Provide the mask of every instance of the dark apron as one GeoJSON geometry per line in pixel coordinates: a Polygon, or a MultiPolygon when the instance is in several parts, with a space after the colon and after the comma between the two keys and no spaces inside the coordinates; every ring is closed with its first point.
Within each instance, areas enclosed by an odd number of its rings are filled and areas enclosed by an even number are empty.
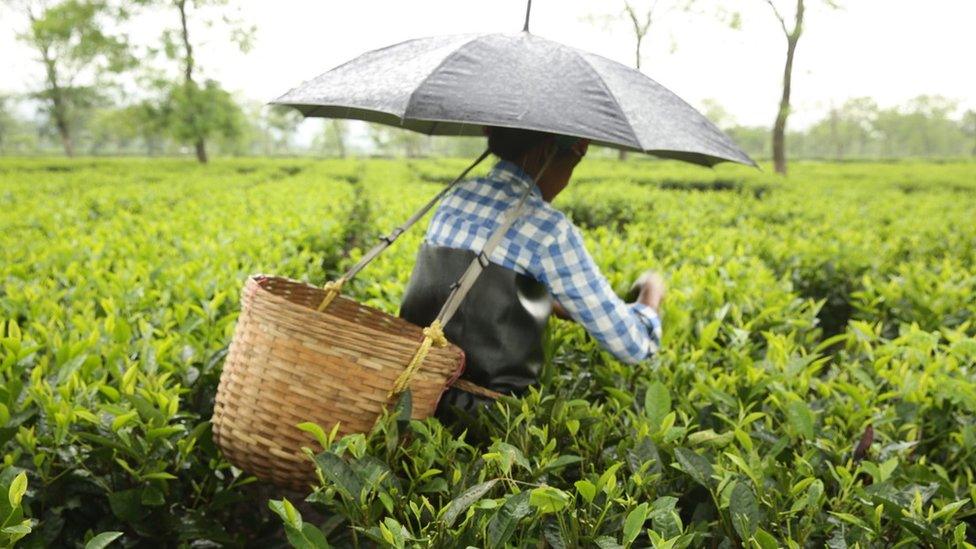
{"type": "MultiPolygon", "coordinates": [[[[531,277],[491,263],[481,274],[444,330],[446,338],[465,351],[466,366],[462,377],[476,384],[502,393],[519,395],[537,381],[544,358],[542,342],[547,321],[552,309],[551,297],[546,286],[531,277]]],[[[427,326],[435,319],[455,283],[475,257],[472,251],[430,245],[425,243],[421,246],[400,310],[401,317],[419,326],[427,326]]],[[[452,422],[469,415],[477,408],[492,401],[449,387],[440,401],[436,414],[442,420],[452,422]]]]}

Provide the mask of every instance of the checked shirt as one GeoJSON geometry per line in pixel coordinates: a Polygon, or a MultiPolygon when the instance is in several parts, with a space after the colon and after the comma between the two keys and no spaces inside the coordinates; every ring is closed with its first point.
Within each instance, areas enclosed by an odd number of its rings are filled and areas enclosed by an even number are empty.
{"type": "Polygon", "coordinates": [[[623,362],[634,364],[657,352],[661,335],[661,321],[653,309],[642,304],[625,304],[614,292],[585,248],[581,233],[566,216],[546,202],[528,174],[514,163],[501,159],[486,177],[461,182],[446,195],[428,227],[424,241],[432,245],[480,252],[506,211],[518,201],[528,184],[534,188],[521,214],[490,257],[491,262],[519,273],[530,276],[546,285],[554,299],[606,349],[623,362]]]}

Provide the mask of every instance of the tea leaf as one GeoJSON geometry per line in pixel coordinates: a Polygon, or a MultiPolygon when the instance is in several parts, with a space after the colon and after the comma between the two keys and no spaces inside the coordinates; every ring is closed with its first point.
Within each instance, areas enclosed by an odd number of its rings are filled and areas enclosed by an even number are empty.
{"type": "Polygon", "coordinates": [[[808,439],[814,438],[814,417],[807,404],[807,403],[799,401],[792,401],[787,406],[787,417],[794,430],[801,436],[808,439]]]}
{"type": "Polygon", "coordinates": [[[268,503],[269,508],[274,512],[287,524],[295,528],[300,529],[302,525],[302,518],[298,512],[290,502],[285,497],[281,500],[269,500],[268,503]]]}
{"type": "Polygon", "coordinates": [[[581,497],[588,503],[592,502],[596,494],[597,488],[593,483],[587,480],[579,480],[574,484],[581,497]]]}
{"type": "Polygon", "coordinates": [[[642,503],[629,512],[624,522],[623,535],[623,542],[625,546],[629,546],[639,535],[648,516],[648,503],[642,503]]]}
{"type": "Polygon", "coordinates": [[[658,532],[666,539],[670,539],[680,535],[682,528],[682,521],[676,510],[678,498],[671,496],[663,496],[656,499],[652,504],[650,514],[653,530],[658,532]]]}
{"type": "Polygon", "coordinates": [[[474,503],[485,495],[498,482],[497,478],[486,482],[481,483],[470,488],[449,503],[443,515],[442,519],[447,527],[451,527],[459,515],[464,512],[474,503]]]}
{"type": "Polygon", "coordinates": [[[545,520],[543,527],[543,536],[552,549],[565,549],[569,546],[566,540],[559,522],[550,516],[545,520]]]}
{"type": "Polygon", "coordinates": [[[776,549],[781,546],[773,536],[761,528],[759,528],[755,533],[754,538],[759,545],[761,549],[776,549]]]}
{"type": "Polygon", "coordinates": [[[319,444],[322,449],[326,449],[329,446],[327,437],[323,429],[318,424],[311,422],[304,422],[296,425],[297,428],[312,435],[319,444]]]}
{"type": "Polygon", "coordinates": [[[623,546],[618,543],[615,539],[609,536],[600,536],[593,541],[600,549],[623,549],[623,546]]]}
{"type": "Polygon", "coordinates": [[[335,454],[330,452],[324,452],[315,456],[315,461],[323,475],[334,484],[339,491],[347,498],[353,501],[358,501],[363,489],[362,483],[350,467],[342,458],[335,454]]]}
{"type": "Polygon", "coordinates": [[[26,473],[22,471],[12,481],[8,489],[8,499],[11,507],[16,508],[20,506],[23,496],[26,492],[28,484],[26,473]]]}
{"type": "Polygon", "coordinates": [[[328,549],[331,547],[324,533],[312,524],[306,522],[301,525],[300,529],[290,524],[285,524],[285,530],[287,539],[292,546],[297,549],[328,549]]]}
{"type": "Polygon", "coordinates": [[[124,534],[121,532],[102,532],[88,541],[85,546],[85,549],[103,549],[111,544],[115,540],[124,534]]]}
{"type": "Polygon", "coordinates": [[[693,478],[696,482],[707,488],[711,488],[712,482],[711,477],[714,471],[710,462],[705,458],[691,450],[679,447],[674,450],[675,456],[683,471],[693,478]]]}
{"type": "Polygon", "coordinates": [[[4,527],[0,532],[9,535],[11,540],[14,541],[18,540],[32,532],[30,519],[25,519],[20,523],[15,525],[4,527]]]}
{"type": "Polygon", "coordinates": [[[744,541],[752,537],[756,531],[760,520],[758,504],[752,489],[744,483],[738,481],[731,493],[729,504],[729,508],[732,518],[732,522],[736,531],[744,541]]]}
{"type": "Polygon", "coordinates": [[[562,455],[546,465],[544,469],[548,471],[561,469],[565,467],[582,461],[581,457],[573,455],[562,455]]]}
{"type": "Polygon", "coordinates": [[[688,436],[688,442],[693,445],[708,444],[715,446],[724,446],[730,443],[734,435],[730,431],[720,434],[709,428],[708,430],[696,432],[688,436]]]}
{"type": "Polygon", "coordinates": [[[566,492],[550,486],[544,486],[531,490],[529,500],[530,505],[538,509],[539,512],[543,514],[558,512],[565,508],[569,501],[570,497],[566,492]]]}
{"type": "Polygon", "coordinates": [[[505,502],[492,517],[488,524],[487,531],[487,548],[503,548],[515,531],[517,525],[520,520],[531,513],[531,507],[529,502],[530,492],[526,491],[508,497],[505,502]]]}
{"type": "Polygon", "coordinates": [[[655,429],[659,428],[664,417],[671,411],[672,403],[670,393],[667,387],[662,383],[657,381],[650,384],[645,392],[644,403],[644,411],[652,428],[655,429]]]}
{"type": "Polygon", "coordinates": [[[151,511],[141,503],[141,489],[130,489],[111,493],[108,497],[111,510],[114,515],[123,521],[129,523],[134,523],[139,521],[151,511]]]}
{"type": "Polygon", "coordinates": [[[170,473],[164,472],[155,472],[142,475],[142,479],[157,480],[174,480],[178,478],[170,473]]]}

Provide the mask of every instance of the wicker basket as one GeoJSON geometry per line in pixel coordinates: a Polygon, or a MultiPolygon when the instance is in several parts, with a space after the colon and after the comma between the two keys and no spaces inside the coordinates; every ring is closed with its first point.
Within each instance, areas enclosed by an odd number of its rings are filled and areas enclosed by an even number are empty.
{"type": "MultiPolygon", "coordinates": [[[[311,420],[328,432],[338,421],[340,434],[369,431],[385,406],[398,379],[415,356],[424,337],[423,328],[343,297],[336,297],[323,312],[318,310],[327,292],[323,289],[285,278],[258,275],[248,279],[241,295],[241,311],[220,380],[213,418],[214,440],[230,462],[256,476],[284,487],[305,488],[314,480],[314,464],[299,450],[303,446],[314,446],[314,439],[295,425],[311,420]]],[[[464,354],[457,346],[431,347],[416,373],[410,376],[414,419],[430,417],[446,387],[457,379],[464,366],[464,354]]]]}

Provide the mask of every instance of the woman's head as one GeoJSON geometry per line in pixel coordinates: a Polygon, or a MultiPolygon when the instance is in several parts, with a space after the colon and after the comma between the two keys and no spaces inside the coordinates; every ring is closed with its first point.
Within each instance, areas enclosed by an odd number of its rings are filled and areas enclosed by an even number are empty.
{"type": "Polygon", "coordinates": [[[583,139],[576,141],[561,139],[555,134],[523,129],[499,127],[485,127],[485,133],[488,138],[488,147],[491,153],[502,159],[515,163],[535,178],[545,200],[550,201],[567,185],[575,167],[586,153],[589,140],[583,139]],[[549,155],[554,155],[540,178],[538,174],[549,155]]]}

